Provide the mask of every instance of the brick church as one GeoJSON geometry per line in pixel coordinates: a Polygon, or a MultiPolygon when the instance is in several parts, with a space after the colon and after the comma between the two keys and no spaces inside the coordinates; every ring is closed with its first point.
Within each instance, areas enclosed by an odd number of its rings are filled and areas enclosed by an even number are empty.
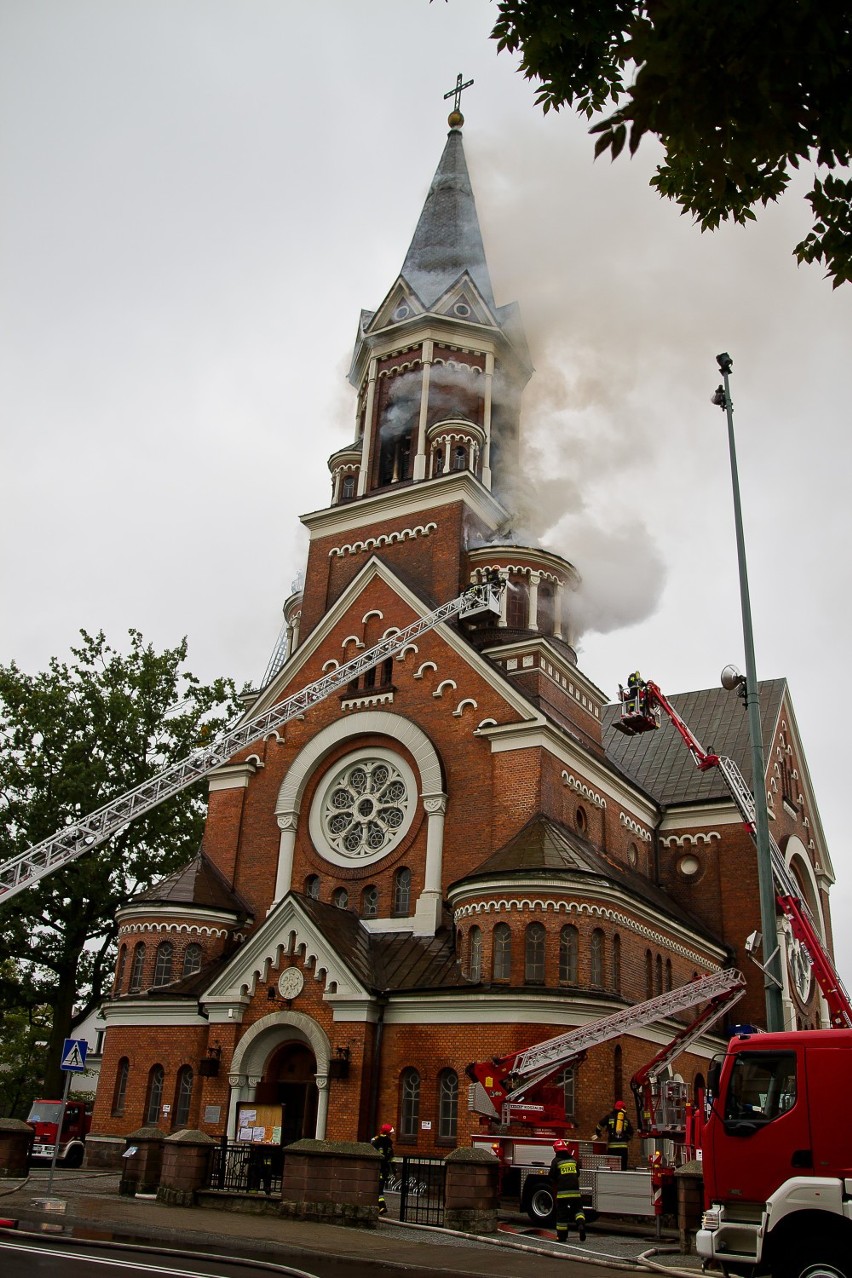
{"type": "MultiPolygon", "coordinates": [[[[395,1124],[397,1152],[439,1153],[468,1142],[480,1121],[468,1111],[465,1066],[565,1032],[725,966],[738,966],[749,980],[735,1019],[763,1023],[763,978],[744,950],[745,937],[760,926],[755,852],[716,769],[700,774],[672,728],[629,740],[611,728],[619,712],[578,666],[574,605],[579,573],[566,558],[514,538],[510,497],[524,444],[520,398],[533,370],[517,306],[495,301],[464,154],[461,116],[457,112],[399,275],[376,309],[361,312],[349,376],[354,392],[354,439],[330,456],[330,504],[301,518],[310,538],[303,587],[284,604],[288,650],[246,711],[254,716],[495,572],[505,581],[499,616],[442,622],[338,692],[237,755],[211,776],[205,837],[195,860],[135,899],[119,916],[119,948],[90,1147],[90,1162],[119,1154],[124,1135],[147,1124],[288,1143],[297,1138],[365,1139],[385,1120],[395,1124]]],[[[833,874],[786,683],[775,679],[760,688],[772,832],[831,948],[828,896],[833,874]]],[[[594,1049],[561,1079],[567,1116],[584,1136],[677,1027],[662,1020],[594,1049]]],[[[738,698],[719,689],[690,692],[672,700],[701,740],[738,760],[750,782],[747,717],[738,698]]],[[[787,1024],[807,1028],[825,1023],[822,1001],[779,917],[787,1024]]],[[[676,1060],[677,1077],[694,1088],[724,1039],[722,1029],[676,1060]]]]}

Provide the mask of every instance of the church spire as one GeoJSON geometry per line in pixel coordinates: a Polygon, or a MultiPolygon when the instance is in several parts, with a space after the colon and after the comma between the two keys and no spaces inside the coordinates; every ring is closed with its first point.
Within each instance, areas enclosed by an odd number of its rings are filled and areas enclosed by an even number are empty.
{"type": "MultiPolygon", "coordinates": [[[[449,133],[443,153],[428,193],[412,240],[404,261],[401,273],[428,310],[465,271],[469,273],[487,304],[493,308],[495,304],[471,185],[465,158],[460,125],[454,125],[449,133]]],[[[450,121],[461,119],[460,113],[453,111],[450,121]]]]}

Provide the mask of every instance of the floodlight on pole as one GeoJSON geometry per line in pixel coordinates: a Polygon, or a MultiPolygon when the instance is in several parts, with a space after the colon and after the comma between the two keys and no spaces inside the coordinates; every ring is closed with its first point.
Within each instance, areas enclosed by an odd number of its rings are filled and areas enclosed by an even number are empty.
{"type": "MultiPolygon", "coordinates": [[[[733,411],[729,381],[734,361],[726,351],[716,357],[723,381],[712,397],[712,402],[726,411],[734,509],[746,672],[744,686],[751,750],[761,928],[764,940],[764,956],[766,1027],[769,1032],[784,1031],[781,973],[777,946],[767,955],[771,942],[777,937],[776,896],[772,869],[759,695],[756,667],[733,421],[733,411]]],[[[742,685],[726,668],[727,680],[723,679],[723,685],[735,688],[742,694],[742,685]]]]}

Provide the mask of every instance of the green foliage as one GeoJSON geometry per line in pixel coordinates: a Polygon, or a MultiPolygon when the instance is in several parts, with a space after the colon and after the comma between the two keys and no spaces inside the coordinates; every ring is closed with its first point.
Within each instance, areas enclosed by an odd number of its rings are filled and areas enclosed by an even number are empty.
{"type": "Polygon", "coordinates": [[[499,17],[492,32],[499,49],[521,54],[520,70],[529,79],[538,81],[537,101],[546,110],[568,106],[590,119],[613,105],[616,109],[594,126],[596,155],[635,152],[645,134],[657,135],[666,153],[650,184],[695,218],[702,230],[714,229],[724,220],[753,221],[755,205],[776,201],[790,183],[791,171],[805,163],[819,171],[808,199],[816,217],[811,233],[792,250],[800,262],[822,261],[835,286],[852,279],[852,184],[820,171],[849,166],[852,149],[852,5],[814,0],[652,0],[645,3],[584,0],[554,4],[552,0],[498,0],[499,17]]]}
{"type": "MultiPolygon", "coordinates": [[[[30,677],[13,662],[0,670],[0,862],[54,834],[64,825],[96,809],[189,754],[202,735],[216,734],[239,710],[232,681],[221,678],[206,686],[183,668],[187,641],[158,654],[137,631],[129,631],[130,649],[125,655],[109,647],[103,633],[92,636],[81,630],[82,643],[72,650],[72,664],[52,659],[48,670],[30,677]]],[[[3,1005],[32,1013],[46,1002],[53,1008],[44,1086],[58,1087],[58,1061],[63,1039],[105,997],[114,963],[115,913],[136,893],[189,860],[197,850],[203,828],[206,788],[202,780],[119,831],[111,840],[44,878],[0,910],[0,960],[12,960],[15,975],[3,1005]]]]}
{"type": "Polygon", "coordinates": [[[26,997],[21,999],[21,990],[27,983],[26,978],[11,961],[0,962],[0,1116],[26,1120],[32,1100],[41,1090],[43,1080],[44,1046],[47,1042],[51,1025],[51,1009],[45,1004],[28,1004],[26,997]]]}

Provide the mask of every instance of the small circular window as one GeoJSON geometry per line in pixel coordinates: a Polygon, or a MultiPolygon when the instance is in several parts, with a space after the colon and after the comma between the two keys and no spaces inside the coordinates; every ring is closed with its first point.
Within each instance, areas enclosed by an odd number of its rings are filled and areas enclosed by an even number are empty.
{"type": "Polygon", "coordinates": [[[393,311],[393,319],[396,321],[401,321],[409,317],[411,313],[409,306],[403,302],[393,311]]]}
{"type": "Polygon", "coordinates": [[[638,864],[638,850],[635,843],[631,842],[628,848],[628,861],[630,866],[635,869],[638,864]]]}
{"type": "Polygon", "coordinates": [[[682,856],[678,863],[678,869],[683,876],[687,877],[693,877],[700,872],[701,864],[697,856],[690,854],[682,856]]]}
{"type": "Polygon", "coordinates": [[[416,809],[417,784],[412,771],[401,757],[393,753],[362,750],[350,755],[318,786],[311,809],[309,827],[314,846],[329,860],[339,865],[368,864],[381,858],[397,846],[412,824],[416,809]]]}
{"type": "Polygon", "coordinates": [[[468,318],[471,314],[471,310],[469,306],[464,303],[456,303],[453,309],[456,315],[462,318],[468,318]]]}

